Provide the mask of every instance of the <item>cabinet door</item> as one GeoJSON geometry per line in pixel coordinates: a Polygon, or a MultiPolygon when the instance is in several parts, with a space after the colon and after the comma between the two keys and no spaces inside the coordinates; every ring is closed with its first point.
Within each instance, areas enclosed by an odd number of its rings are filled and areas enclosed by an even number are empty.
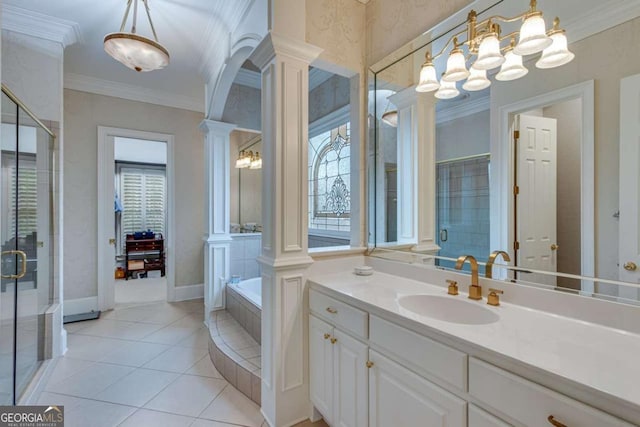
{"type": "Polygon", "coordinates": [[[468,427],[511,427],[510,425],[497,418],[490,414],[482,410],[474,405],[469,405],[469,418],[468,427]]]}
{"type": "Polygon", "coordinates": [[[450,427],[465,427],[467,418],[466,413],[466,402],[423,378],[374,351],[370,350],[369,359],[375,363],[369,371],[369,408],[370,426],[375,427],[387,427],[391,426],[402,427],[427,426],[450,427]]]}
{"type": "Polygon", "coordinates": [[[333,357],[332,352],[334,347],[331,343],[333,328],[328,324],[320,320],[314,316],[310,315],[309,320],[309,352],[310,394],[310,399],[314,406],[323,416],[326,422],[332,425],[333,405],[333,357]]]}
{"type": "Polygon", "coordinates": [[[366,365],[368,358],[368,346],[336,329],[334,329],[335,342],[333,355],[334,359],[334,384],[335,388],[333,426],[338,427],[368,427],[368,369],[366,365]]]}

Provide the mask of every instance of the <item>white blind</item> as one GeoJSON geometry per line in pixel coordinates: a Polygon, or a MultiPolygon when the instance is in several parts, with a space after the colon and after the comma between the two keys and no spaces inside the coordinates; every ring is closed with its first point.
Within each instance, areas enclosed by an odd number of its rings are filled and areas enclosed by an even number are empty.
{"type": "Polygon", "coordinates": [[[127,235],[139,231],[145,231],[149,228],[152,232],[165,234],[166,190],[166,183],[165,170],[153,168],[121,166],[120,171],[120,198],[123,209],[121,220],[121,233],[123,245],[127,235]]]}
{"type": "Polygon", "coordinates": [[[37,231],[37,172],[35,156],[23,155],[19,156],[19,171],[16,175],[15,154],[3,154],[3,169],[6,169],[10,179],[9,202],[9,238],[15,236],[17,227],[19,235],[23,237],[37,231]],[[16,200],[16,189],[18,192],[18,197],[16,200]]]}

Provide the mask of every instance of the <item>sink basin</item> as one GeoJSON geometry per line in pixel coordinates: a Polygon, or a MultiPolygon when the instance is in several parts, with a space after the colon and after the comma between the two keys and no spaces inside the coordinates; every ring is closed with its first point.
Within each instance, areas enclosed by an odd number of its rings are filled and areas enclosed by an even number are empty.
{"type": "Polygon", "coordinates": [[[432,295],[410,295],[401,297],[398,301],[401,307],[413,313],[439,320],[453,323],[464,324],[472,324],[476,325],[493,323],[499,320],[499,315],[493,311],[480,304],[482,302],[470,302],[465,300],[442,296],[432,295]]]}

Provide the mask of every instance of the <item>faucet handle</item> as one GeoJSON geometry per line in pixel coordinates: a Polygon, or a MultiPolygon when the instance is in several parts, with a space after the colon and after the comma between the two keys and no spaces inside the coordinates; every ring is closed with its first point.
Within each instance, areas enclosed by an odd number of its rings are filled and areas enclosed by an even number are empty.
{"type": "Polygon", "coordinates": [[[502,294],[505,292],[504,291],[492,288],[490,288],[489,291],[490,292],[487,298],[487,304],[490,305],[495,306],[499,306],[500,304],[499,295],[497,294],[502,294]]]}
{"type": "Polygon", "coordinates": [[[448,279],[445,281],[449,284],[448,289],[448,294],[451,295],[458,295],[458,288],[457,281],[448,279]]]}

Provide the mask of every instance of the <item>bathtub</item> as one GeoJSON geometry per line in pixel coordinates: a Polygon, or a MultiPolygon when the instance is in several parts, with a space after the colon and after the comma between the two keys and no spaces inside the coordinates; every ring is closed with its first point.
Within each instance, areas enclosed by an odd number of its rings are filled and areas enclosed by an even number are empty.
{"type": "Polygon", "coordinates": [[[243,297],[250,301],[252,303],[258,308],[261,309],[262,302],[262,298],[261,291],[262,293],[261,278],[259,277],[245,280],[237,284],[229,284],[230,287],[243,297]]]}
{"type": "Polygon", "coordinates": [[[259,343],[261,342],[261,307],[262,303],[261,286],[261,277],[243,280],[236,284],[228,283],[226,289],[226,309],[237,322],[259,343]]]}

